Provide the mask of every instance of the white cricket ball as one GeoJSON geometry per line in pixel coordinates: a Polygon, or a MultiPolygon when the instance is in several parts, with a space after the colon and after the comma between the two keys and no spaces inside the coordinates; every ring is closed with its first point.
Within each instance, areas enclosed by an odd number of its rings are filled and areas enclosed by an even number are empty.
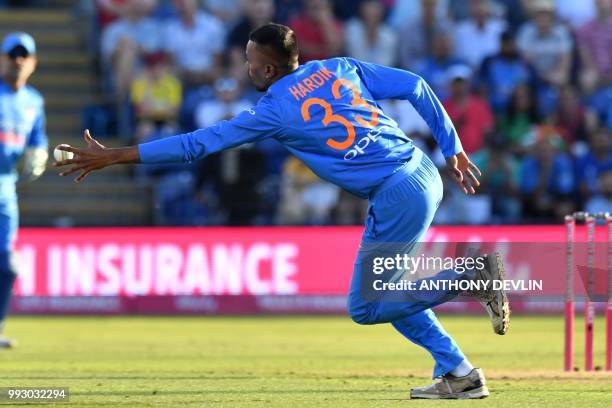
{"type": "Polygon", "coordinates": [[[73,159],[74,155],[74,153],[65,151],[58,149],[61,146],[65,147],[69,147],[69,145],[65,144],[61,144],[54,148],[54,157],[57,162],[61,161],[73,159]]]}

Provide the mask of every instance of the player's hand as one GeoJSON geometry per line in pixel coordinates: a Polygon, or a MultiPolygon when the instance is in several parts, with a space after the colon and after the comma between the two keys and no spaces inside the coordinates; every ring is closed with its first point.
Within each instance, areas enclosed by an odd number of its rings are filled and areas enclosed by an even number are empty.
{"type": "Polygon", "coordinates": [[[75,182],[80,182],[86,178],[91,172],[101,169],[115,163],[115,155],[112,150],[107,148],[101,144],[90,135],[89,130],[84,130],[84,139],[87,145],[87,148],[77,148],[69,146],[58,146],[58,149],[65,151],[74,153],[74,158],[53,163],[54,167],[72,166],[72,167],[60,173],[59,176],[67,176],[79,172],[81,173],[75,178],[75,182]]]}
{"type": "Polygon", "coordinates": [[[475,188],[481,185],[474,173],[481,177],[481,172],[476,165],[472,163],[464,152],[461,152],[453,156],[448,157],[446,160],[448,168],[453,179],[462,191],[466,194],[475,194],[475,188]]]}

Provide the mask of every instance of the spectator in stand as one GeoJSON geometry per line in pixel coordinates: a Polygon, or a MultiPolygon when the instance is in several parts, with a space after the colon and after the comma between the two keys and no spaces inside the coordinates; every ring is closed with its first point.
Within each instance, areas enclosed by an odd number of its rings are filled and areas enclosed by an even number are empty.
{"type": "Polygon", "coordinates": [[[264,157],[262,153],[251,145],[244,145],[227,151],[209,156],[200,162],[199,180],[196,184],[200,186],[208,185],[208,198],[207,206],[216,208],[218,213],[215,217],[217,223],[224,225],[257,225],[261,224],[262,211],[270,204],[265,202],[264,192],[262,186],[266,178],[264,157]]]}
{"type": "Polygon", "coordinates": [[[487,95],[491,107],[496,113],[500,113],[506,110],[514,90],[518,84],[524,83],[534,87],[536,75],[533,67],[523,59],[518,52],[513,34],[506,30],[501,36],[501,49],[499,53],[485,58],[480,68],[478,78],[480,89],[483,95],[487,95]]]}
{"type": "MultiPolygon", "coordinates": [[[[520,5],[521,0],[491,0],[491,13],[497,17],[504,18],[507,22],[510,18],[515,19],[518,18],[513,14],[517,13],[520,17],[521,10],[520,5]],[[512,10],[518,6],[518,10],[512,10]]],[[[457,22],[466,20],[470,18],[470,2],[465,0],[448,0],[448,9],[450,17],[457,22]]]]}
{"type": "Polygon", "coordinates": [[[612,130],[612,86],[607,88],[606,87],[606,91],[605,96],[607,100],[607,109],[603,114],[602,121],[605,126],[609,129],[612,130]]]}
{"type": "Polygon", "coordinates": [[[586,90],[584,93],[589,111],[596,115],[595,118],[599,124],[607,127],[612,130],[612,82],[606,86],[602,86],[594,90],[589,94],[586,90]]]}
{"type": "Polygon", "coordinates": [[[338,202],[333,211],[332,217],[334,224],[341,225],[360,225],[367,216],[367,201],[361,199],[349,193],[345,190],[341,190],[339,196],[338,202]]]}
{"type": "Polygon", "coordinates": [[[612,43],[612,0],[597,0],[597,17],[578,29],[576,34],[581,58],[582,68],[582,76],[581,81],[585,91],[590,92],[595,89],[612,85],[612,53],[610,47],[612,43]]]}
{"type": "Polygon", "coordinates": [[[579,189],[581,196],[585,198],[598,192],[598,185],[597,181],[600,174],[607,169],[612,168],[612,132],[605,128],[601,128],[591,133],[589,140],[589,150],[583,155],[578,157],[576,164],[579,189]]]}
{"type": "Polygon", "coordinates": [[[177,131],[177,116],[182,98],[182,88],[179,80],[172,71],[167,54],[159,52],[145,55],[145,67],[143,71],[133,82],[131,86],[131,100],[137,119],[136,142],[139,143],[149,138],[153,132],[169,135],[177,131]]]}
{"type": "Polygon", "coordinates": [[[239,79],[244,83],[248,82],[247,72],[244,67],[246,62],[245,57],[245,47],[248,42],[250,32],[256,28],[271,21],[274,16],[274,4],[273,0],[242,0],[242,8],[245,14],[230,31],[227,37],[226,50],[230,65],[230,71],[232,76],[239,79]]]}
{"type": "Polygon", "coordinates": [[[143,54],[158,51],[161,47],[161,39],[159,33],[159,27],[153,19],[149,17],[158,3],[154,0],[126,0],[125,12],[121,18],[107,26],[102,35],[101,42],[101,49],[103,68],[105,72],[111,72],[111,80],[115,94],[118,98],[119,102],[123,102],[123,98],[129,91],[130,85],[141,64],[143,54]]]}
{"type": "Polygon", "coordinates": [[[339,19],[343,22],[347,21],[358,16],[360,11],[359,10],[360,2],[364,0],[330,0],[333,7],[333,12],[334,16],[339,19]]]}
{"type": "Polygon", "coordinates": [[[537,103],[533,89],[525,83],[521,83],[515,87],[505,112],[499,118],[497,122],[498,130],[504,135],[509,147],[514,153],[519,154],[524,153],[525,147],[529,142],[530,135],[533,135],[534,129],[539,122],[537,103]]]}
{"type": "Polygon", "coordinates": [[[285,25],[295,17],[300,14],[303,6],[302,4],[302,0],[275,0],[275,6],[276,12],[275,16],[274,21],[285,25]]]}
{"type": "Polygon", "coordinates": [[[442,29],[434,33],[432,41],[432,55],[421,60],[414,64],[414,71],[425,79],[440,100],[445,100],[448,96],[448,72],[449,68],[466,63],[454,56],[453,42],[449,34],[448,30],[442,29]]]}
{"type": "Polygon", "coordinates": [[[535,68],[539,76],[551,85],[558,86],[568,83],[570,76],[572,52],[572,39],[566,27],[557,21],[555,13],[555,5],[553,0],[534,0],[530,3],[531,13],[531,20],[523,25],[519,31],[517,39],[518,48],[521,53],[535,68]]]}
{"type": "Polygon", "coordinates": [[[100,29],[103,29],[111,23],[121,18],[126,10],[126,6],[129,0],[96,0],[97,17],[97,21],[100,29]]]}
{"type": "Polygon", "coordinates": [[[212,14],[224,23],[224,25],[229,24],[233,24],[241,15],[240,0],[201,0],[205,10],[212,14]]]}
{"type": "Polygon", "coordinates": [[[223,76],[215,81],[214,86],[215,95],[213,99],[202,101],[195,111],[195,122],[198,128],[206,128],[222,120],[231,119],[239,113],[252,107],[253,104],[248,100],[241,97],[241,89],[240,82],[236,79],[229,76],[223,76]]]}
{"type": "MultiPolygon", "coordinates": [[[[528,2],[531,0],[496,0],[496,3],[501,6],[505,19],[508,25],[507,29],[512,33],[516,33],[520,26],[522,26],[527,20],[528,2]]],[[[465,0],[454,0],[452,1],[460,2],[465,0]]]]}
{"type": "Polygon", "coordinates": [[[469,1],[463,0],[447,0],[448,4],[448,13],[450,18],[456,22],[467,20],[470,16],[469,1]]]}
{"type": "Polygon", "coordinates": [[[447,111],[458,132],[461,136],[462,145],[466,153],[472,153],[478,151],[483,145],[487,132],[493,130],[495,124],[493,115],[486,101],[480,97],[471,93],[470,88],[470,83],[472,71],[467,65],[458,65],[448,69],[450,88],[450,96],[442,103],[447,111]]]}
{"type": "Polygon", "coordinates": [[[345,35],[346,37],[347,54],[357,59],[381,65],[391,66],[395,64],[396,59],[397,41],[396,33],[388,26],[383,22],[385,10],[381,0],[363,0],[359,7],[359,13],[360,17],[351,19],[346,25],[345,35]]]}
{"type": "MultiPolygon", "coordinates": [[[[127,0],[80,0],[75,9],[77,18],[83,24],[77,24],[78,34],[84,42],[87,50],[91,54],[92,58],[99,60],[101,51],[100,42],[101,33],[108,25],[122,17],[125,12],[127,0]]],[[[100,81],[99,85],[104,85],[100,81]]]]}
{"type": "Polygon", "coordinates": [[[472,68],[477,69],[485,57],[498,53],[500,48],[500,36],[506,29],[506,25],[505,21],[492,15],[491,4],[491,0],[470,0],[470,18],[457,24],[455,32],[455,48],[457,56],[471,65],[472,68]]]}
{"type": "Polygon", "coordinates": [[[304,0],[304,5],[302,13],[290,21],[289,25],[294,31],[299,41],[300,64],[313,60],[327,59],[341,54],[344,47],[344,42],[343,25],[334,15],[331,0],[304,0]]]}
{"type": "Polygon", "coordinates": [[[284,225],[291,224],[324,225],[331,221],[332,212],[338,203],[340,192],[338,187],[320,179],[302,162],[294,156],[290,156],[285,163],[283,171],[281,186],[281,202],[279,208],[279,223],[284,225]]]}
{"type": "Polygon", "coordinates": [[[449,19],[449,0],[421,1],[423,0],[391,0],[385,2],[392,4],[388,21],[389,25],[394,29],[398,30],[405,26],[410,22],[414,22],[422,20],[423,16],[430,13],[440,20],[445,20],[449,19]]]}
{"type": "Polygon", "coordinates": [[[596,0],[555,0],[557,14],[562,22],[567,22],[572,29],[580,27],[589,21],[591,21],[596,15],[596,0]]]}
{"type": "Polygon", "coordinates": [[[166,42],[165,47],[173,56],[181,78],[186,88],[192,88],[206,84],[211,84],[220,72],[222,53],[225,41],[225,29],[221,21],[212,15],[199,10],[197,0],[173,0],[178,16],[170,20],[166,25],[164,36],[166,42]]]}
{"type": "Polygon", "coordinates": [[[447,173],[442,176],[444,187],[444,192],[442,201],[436,215],[435,220],[436,224],[479,225],[490,225],[493,220],[493,215],[492,198],[487,194],[482,194],[478,193],[474,195],[466,196],[458,189],[453,181],[447,173]]]}
{"type": "Polygon", "coordinates": [[[536,221],[545,222],[562,220],[564,215],[574,212],[576,207],[574,202],[575,180],[573,162],[569,155],[563,151],[563,141],[556,128],[547,125],[538,127],[536,131],[536,142],[532,145],[529,153],[523,160],[521,166],[521,189],[523,205],[523,215],[530,216],[536,221]]]}
{"type": "Polygon", "coordinates": [[[479,194],[488,194],[492,201],[491,205],[495,223],[515,223],[519,221],[521,209],[519,195],[520,166],[515,156],[509,152],[507,140],[500,132],[491,132],[486,139],[486,146],[472,156],[473,161],[482,172],[481,184],[479,190],[479,194]]]}
{"type": "Polygon", "coordinates": [[[420,0],[421,12],[419,16],[414,19],[405,21],[403,25],[399,28],[399,67],[406,69],[414,69],[414,63],[430,56],[433,48],[433,41],[434,33],[451,29],[453,23],[446,16],[438,11],[438,0],[420,0]]]}
{"type": "MultiPolygon", "coordinates": [[[[526,18],[523,8],[521,6],[521,0],[491,0],[491,8],[492,14],[498,17],[503,18],[512,25],[519,21],[524,22],[526,18]]],[[[466,20],[470,18],[470,2],[465,0],[448,0],[449,14],[452,19],[457,22],[466,20]]]]}
{"type": "MultiPolygon", "coordinates": [[[[221,152],[206,158],[200,167],[199,186],[208,183],[211,187],[209,198],[214,196],[220,212],[226,212],[233,215],[234,220],[225,219],[225,222],[235,222],[239,224],[253,224],[258,216],[258,212],[264,208],[264,202],[261,192],[260,184],[266,177],[266,163],[264,154],[253,144],[247,144],[239,147],[221,152]],[[256,161],[256,165],[248,164],[256,161]],[[247,208],[251,205],[256,208],[247,208]]],[[[249,109],[254,105],[248,100],[243,97],[242,86],[239,80],[226,73],[214,82],[214,98],[202,101],[195,110],[195,123],[198,128],[206,128],[220,121],[230,119],[245,110],[249,109]]]]}
{"type": "Polygon", "coordinates": [[[608,212],[612,211],[612,167],[609,167],[598,176],[599,192],[590,198],[585,205],[585,210],[590,213],[608,212]]]}
{"type": "Polygon", "coordinates": [[[551,116],[549,122],[555,124],[559,129],[564,140],[569,147],[578,141],[585,141],[588,123],[587,116],[587,110],[583,105],[576,89],[571,85],[564,85],[559,90],[559,98],[557,108],[551,116]]]}
{"type": "MultiPolygon", "coordinates": [[[[427,146],[424,146],[422,142],[432,139],[430,130],[427,124],[409,101],[392,99],[378,101],[381,107],[386,114],[397,122],[400,129],[413,140],[418,147],[424,149],[431,157],[431,152],[427,146]]],[[[431,158],[436,163],[435,156],[431,158]]],[[[434,142],[434,147],[437,148],[434,142]]]]}

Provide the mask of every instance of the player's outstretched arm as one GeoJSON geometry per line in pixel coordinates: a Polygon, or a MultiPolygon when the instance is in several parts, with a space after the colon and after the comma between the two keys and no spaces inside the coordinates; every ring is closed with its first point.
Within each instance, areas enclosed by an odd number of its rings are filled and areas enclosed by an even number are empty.
{"type": "Polygon", "coordinates": [[[475,173],[479,176],[481,176],[481,172],[476,165],[472,163],[468,157],[463,151],[459,153],[446,158],[447,166],[453,179],[462,191],[466,194],[475,194],[475,188],[480,185],[475,173]]]}
{"type": "Polygon", "coordinates": [[[272,102],[270,97],[264,96],[255,107],[242,112],[230,120],[223,120],[210,127],[141,144],[137,146],[118,148],[107,148],[91,137],[88,130],[83,133],[87,148],[76,148],[68,146],[57,146],[61,150],[74,153],[75,157],[71,159],[55,162],[54,167],[73,166],[59,174],[65,176],[80,172],[75,181],[80,182],[92,172],[116,164],[143,163],[147,164],[162,163],[188,163],[202,158],[210,154],[246,143],[276,136],[281,131],[279,109],[278,105],[272,102]]]}
{"type": "Polygon", "coordinates": [[[87,147],[83,148],[77,148],[65,145],[57,147],[59,150],[74,153],[74,158],[53,163],[55,167],[73,166],[60,173],[60,176],[67,176],[79,172],[81,173],[75,178],[75,182],[80,182],[86,178],[91,172],[116,164],[140,163],[138,147],[136,146],[117,148],[107,148],[101,144],[90,135],[89,130],[84,130],[84,137],[87,147]]]}

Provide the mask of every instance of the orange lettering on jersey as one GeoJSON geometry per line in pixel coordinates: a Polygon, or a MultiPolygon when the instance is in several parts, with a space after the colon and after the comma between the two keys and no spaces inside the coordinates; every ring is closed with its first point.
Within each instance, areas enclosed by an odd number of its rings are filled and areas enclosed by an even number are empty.
{"type": "Polygon", "coordinates": [[[321,68],[314,73],[309,76],[296,84],[288,88],[289,92],[293,95],[296,100],[298,101],[306,97],[310,93],[316,89],[322,86],[330,79],[334,76],[330,71],[325,68],[321,68]]]}
{"type": "Polygon", "coordinates": [[[328,80],[333,77],[333,75],[327,68],[323,68],[317,71],[317,72],[321,74],[326,80],[328,80]]]}
{"type": "Polygon", "coordinates": [[[315,73],[311,75],[310,78],[318,88],[319,87],[325,82],[325,79],[317,73],[315,73]]]}
{"type": "Polygon", "coordinates": [[[303,80],[304,85],[308,88],[309,92],[312,92],[312,90],[317,88],[317,86],[315,86],[312,80],[310,77],[303,80]]]}
{"type": "Polygon", "coordinates": [[[297,101],[306,96],[296,88],[298,87],[293,86],[289,87],[289,88],[290,93],[294,96],[297,101]]]}

